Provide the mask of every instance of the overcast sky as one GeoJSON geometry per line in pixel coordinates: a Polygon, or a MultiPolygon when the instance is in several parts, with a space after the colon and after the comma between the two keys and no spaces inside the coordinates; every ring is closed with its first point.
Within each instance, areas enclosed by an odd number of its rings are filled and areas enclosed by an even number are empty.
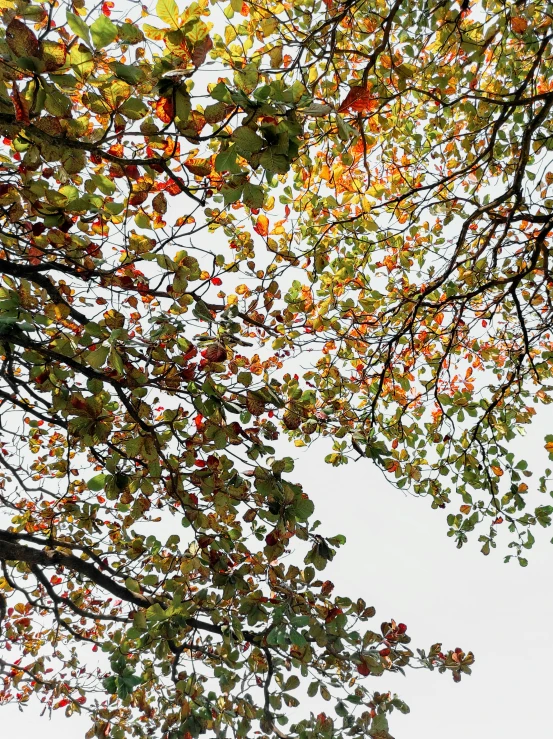
{"type": "MultiPolygon", "coordinates": [[[[345,534],[349,540],[326,571],[337,587],[335,592],[363,598],[376,607],[375,625],[392,618],[406,623],[414,645],[426,648],[438,640],[447,648],[472,649],[477,657],[472,676],[455,685],[450,676],[411,670],[406,677],[386,676],[374,680],[374,690],[394,690],[412,707],[410,716],[394,715],[391,722],[392,734],[398,739],[464,739],[468,736],[513,739],[530,736],[547,737],[551,730],[551,678],[548,666],[553,665],[551,571],[553,545],[549,544],[553,530],[536,530],[537,543],[529,555],[529,566],[524,570],[515,562],[504,565],[500,551],[485,557],[479,553],[476,541],[459,552],[446,536],[445,512],[431,510],[426,500],[414,499],[390,487],[370,462],[364,461],[335,469],[323,463],[324,450],[316,445],[307,451],[292,450],[298,460],[295,477],[315,500],[322,534],[345,534]]],[[[3,727],[16,732],[24,739],[40,734],[40,739],[57,739],[64,734],[82,738],[88,726],[86,718],[66,719],[61,711],[51,720],[39,717],[38,703],[21,714],[15,706],[2,706],[3,727]]],[[[541,413],[530,434],[516,445],[528,448],[530,467],[541,467],[544,461],[543,436],[548,430],[547,413],[541,413]]],[[[323,710],[316,700],[304,706],[304,710],[323,710]]],[[[547,500],[534,494],[534,505],[547,500]]]]}

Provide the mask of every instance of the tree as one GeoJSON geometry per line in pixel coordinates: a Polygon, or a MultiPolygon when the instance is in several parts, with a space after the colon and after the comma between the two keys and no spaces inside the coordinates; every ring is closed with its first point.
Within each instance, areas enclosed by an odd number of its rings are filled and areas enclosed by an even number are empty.
{"type": "MultiPolygon", "coordinates": [[[[421,9],[403,1],[198,2],[179,8],[173,0],[159,0],[152,16],[140,5],[106,2],[95,7],[3,0],[0,130],[4,136],[0,175],[0,313],[2,430],[0,499],[6,515],[0,533],[2,641],[14,658],[2,661],[5,699],[27,703],[34,692],[49,707],[91,711],[91,736],[195,737],[204,732],[309,737],[361,734],[386,739],[388,712],[408,710],[398,697],[369,691],[369,678],[412,666],[469,674],[473,656],[460,650],[410,650],[405,624],[391,621],[372,631],[365,624],[375,613],[365,602],[332,595],[334,585],[319,575],[345,538],[319,534],[312,501],[292,479],[293,459],[277,456],[274,443],[286,435],[299,447],[321,436],[333,438],[332,465],[367,456],[401,488],[409,488],[442,509],[459,493],[463,505],[447,519],[459,547],[479,524],[483,553],[491,551],[499,524],[507,523],[518,562],[533,542],[532,525],[550,525],[551,505],[524,512],[530,472],[508,445],[541,403],[549,403],[552,358],[549,244],[552,219],[552,16],[548,2],[426,3],[421,9]],[[292,692],[302,686],[330,702],[328,712],[287,721],[284,708],[299,705],[292,692]]],[[[547,493],[551,472],[546,471],[538,487],[547,493]]]]}

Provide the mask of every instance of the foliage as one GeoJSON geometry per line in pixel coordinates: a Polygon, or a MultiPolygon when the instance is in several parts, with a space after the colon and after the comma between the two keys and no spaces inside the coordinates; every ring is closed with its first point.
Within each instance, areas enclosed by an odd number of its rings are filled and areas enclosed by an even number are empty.
{"type": "MultiPolygon", "coordinates": [[[[386,739],[388,712],[408,708],[389,693],[370,693],[364,678],[417,665],[468,674],[473,657],[459,650],[443,653],[439,644],[414,656],[403,624],[387,621],[378,632],[364,625],[375,613],[364,601],[332,596],[333,584],[318,575],[345,539],[318,534],[312,501],[292,479],[293,460],[277,454],[275,442],[287,434],[298,447],[329,436],[334,446],[326,461],[338,466],[357,456],[369,457],[394,482],[444,508],[457,493],[463,505],[447,519],[459,547],[478,525],[485,555],[505,522],[517,561],[533,543],[532,525],[549,526],[553,507],[544,503],[526,512],[528,465],[508,446],[540,402],[549,403],[553,345],[549,236],[553,223],[551,11],[549,3],[471,2],[383,0],[189,3],[159,0],[155,8],[120,2],[92,6],[0,0],[3,25],[0,103],[1,296],[2,506],[12,516],[0,532],[2,643],[18,655],[3,663],[4,697],[26,703],[35,691],[49,707],[92,712],[91,736],[195,737],[204,732],[309,737],[359,734],[386,739]],[[331,701],[328,712],[287,723],[286,709],[299,704],[293,692],[307,681],[307,693],[331,701]],[[96,665],[86,651],[102,649],[96,665]]],[[[538,486],[548,492],[548,470],[538,486]]]]}

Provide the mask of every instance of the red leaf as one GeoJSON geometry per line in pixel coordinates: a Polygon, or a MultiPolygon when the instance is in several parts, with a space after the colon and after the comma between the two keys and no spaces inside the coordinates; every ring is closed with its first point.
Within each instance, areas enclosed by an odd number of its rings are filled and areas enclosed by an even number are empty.
{"type": "Polygon", "coordinates": [[[164,123],[169,123],[173,120],[174,116],[174,107],[173,102],[170,98],[162,97],[156,102],[155,107],[155,111],[158,118],[164,123]]]}
{"type": "Polygon", "coordinates": [[[341,609],[337,607],[333,607],[333,608],[329,610],[325,618],[325,623],[329,623],[334,620],[337,616],[342,614],[343,613],[342,609],[341,609]]]}
{"type": "Polygon", "coordinates": [[[13,84],[13,91],[11,96],[14,106],[16,120],[21,122],[25,125],[30,125],[29,112],[29,104],[20,94],[15,82],[13,84]]]}
{"type": "Polygon", "coordinates": [[[351,87],[351,88],[346,97],[338,109],[339,114],[350,109],[359,112],[369,111],[374,109],[377,105],[377,101],[372,96],[369,89],[359,86],[351,87]]]}

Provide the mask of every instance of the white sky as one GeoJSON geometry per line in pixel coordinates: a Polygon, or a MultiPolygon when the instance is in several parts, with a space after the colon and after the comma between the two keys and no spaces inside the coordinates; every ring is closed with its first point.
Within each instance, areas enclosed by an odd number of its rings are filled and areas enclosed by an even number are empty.
{"type": "MultiPolygon", "coordinates": [[[[472,676],[455,685],[449,675],[410,670],[406,678],[390,675],[374,679],[374,689],[396,691],[411,707],[411,715],[394,714],[391,721],[392,734],[399,739],[446,739],[547,737],[551,730],[551,684],[553,601],[550,584],[553,547],[549,543],[553,529],[536,531],[537,544],[529,554],[529,566],[523,570],[517,563],[503,564],[501,550],[486,558],[479,553],[476,541],[459,552],[446,536],[445,512],[431,510],[426,501],[414,499],[390,487],[369,460],[335,469],[323,463],[324,450],[317,445],[306,451],[291,452],[298,458],[295,476],[314,499],[318,516],[322,521],[321,534],[345,534],[349,539],[325,573],[336,585],[335,592],[363,598],[378,609],[374,624],[393,618],[406,623],[414,645],[426,648],[438,640],[447,648],[472,649],[477,657],[472,676]]],[[[40,739],[58,739],[63,733],[82,738],[89,725],[86,718],[66,719],[62,710],[51,719],[39,717],[39,703],[20,713],[16,706],[3,706],[0,713],[6,733],[17,730],[22,739],[40,734],[40,739]]],[[[544,461],[543,434],[549,431],[546,414],[542,412],[528,436],[516,444],[527,448],[530,468],[541,467],[544,461]]],[[[324,710],[321,698],[304,703],[304,710],[324,710]]],[[[534,506],[541,500],[535,492],[534,506]]]]}

